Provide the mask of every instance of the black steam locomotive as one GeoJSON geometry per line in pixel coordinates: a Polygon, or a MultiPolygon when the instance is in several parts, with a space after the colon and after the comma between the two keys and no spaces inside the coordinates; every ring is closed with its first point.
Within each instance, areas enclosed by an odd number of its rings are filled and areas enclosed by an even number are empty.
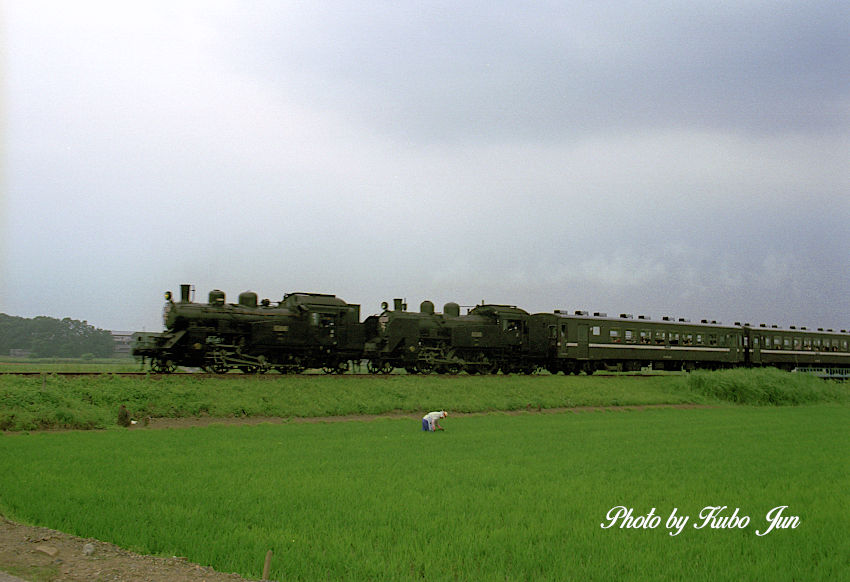
{"type": "Polygon", "coordinates": [[[410,373],[456,373],[461,372],[492,374],[501,370],[506,373],[517,372],[531,373],[543,363],[534,356],[537,352],[529,338],[528,312],[513,306],[499,305],[480,305],[472,309],[465,315],[460,315],[460,307],[455,303],[447,303],[442,314],[435,313],[433,303],[426,301],[421,304],[419,313],[408,312],[400,299],[396,299],[394,308],[391,312],[385,303],[381,316],[370,316],[365,323],[368,340],[364,346],[364,357],[369,360],[370,371],[387,373],[395,368],[404,368],[410,373]]]}
{"type": "Polygon", "coordinates": [[[210,292],[207,304],[190,301],[191,287],[182,284],[180,302],[174,302],[171,292],[167,292],[164,313],[165,333],[135,333],[132,354],[149,361],[152,371],[166,373],[176,370],[176,366],[195,367],[214,373],[224,373],[234,368],[249,373],[275,370],[285,373],[297,373],[309,368],[320,368],[329,373],[341,373],[348,369],[349,361],[361,359],[364,341],[364,327],[359,321],[359,305],[348,304],[332,295],[308,293],[290,293],[274,305],[267,298],[258,304],[257,294],[249,291],[240,293],[237,304],[226,304],[224,291],[216,290],[210,292]]]}
{"type": "Polygon", "coordinates": [[[181,366],[220,374],[237,369],[247,373],[268,372],[295,373],[310,369],[321,369],[328,373],[341,373],[364,360],[371,373],[389,373],[398,368],[416,374],[465,372],[472,374],[555,372],[588,374],[604,369],[634,371],[646,368],[669,370],[747,366],[773,366],[789,370],[799,367],[850,367],[850,333],[844,330],[768,327],[737,323],[731,326],[705,320],[695,323],[682,319],[665,318],[657,321],[625,314],[616,317],[580,311],[531,314],[516,306],[484,304],[473,307],[462,316],[457,303],[447,303],[439,314],[429,300],[422,303],[419,312],[410,312],[400,298],[395,300],[392,309],[384,302],[381,314],[370,316],[360,323],[360,306],[347,303],[331,294],[291,293],[275,304],[250,292],[241,293],[236,304],[226,304],[224,292],[213,290],[207,304],[191,301],[191,286],[182,284],[180,301],[174,301],[170,292],[166,293],[165,332],[135,334],[132,354],[149,362],[153,372],[168,373],[181,366]]]}

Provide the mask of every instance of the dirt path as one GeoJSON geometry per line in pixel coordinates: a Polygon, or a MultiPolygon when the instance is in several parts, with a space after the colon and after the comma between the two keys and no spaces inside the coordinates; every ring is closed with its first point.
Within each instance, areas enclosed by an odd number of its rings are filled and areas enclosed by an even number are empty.
{"type": "MultiPolygon", "coordinates": [[[[164,558],[137,554],[98,540],[81,538],[50,529],[16,524],[0,516],[0,582],[19,582],[20,578],[28,582],[234,582],[247,580],[235,574],[220,573],[178,557],[164,558]]],[[[368,421],[387,418],[407,418],[417,422],[422,413],[395,411],[376,415],[356,415],[310,418],[250,417],[246,418],[153,418],[131,426],[130,430],[171,429],[209,426],[217,424],[234,425],[368,421]]],[[[450,413],[453,418],[495,413],[513,415],[535,413],[545,414],[641,410],[661,408],[706,408],[706,405],[686,404],[649,405],[559,408],[541,409],[530,407],[521,410],[466,413],[450,413]]]]}
{"type": "Polygon", "coordinates": [[[4,582],[3,572],[13,575],[4,579],[17,582],[16,578],[32,582],[142,582],[237,582],[247,580],[235,574],[220,573],[178,557],[166,558],[140,555],[101,541],[81,538],[50,529],[17,524],[0,517],[0,582],[4,582]]]}
{"type": "MultiPolygon", "coordinates": [[[[217,417],[157,418],[144,419],[129,428],[132,430],[202,427],[213,425],[254,425],[266,423],[276,424],[293,423],[320,423],[362,421],[372,421],[382,419],[400,419],[405,418],[418,421],[423,414],[399,411],[392,411],[387,413],[317,417],[217,417]]],[[[508,411],[458,412],[449,411],[451,417],[479,416],[490,414],[518,415],[531,413],[554,414],[569,412],[579,413],[586,412],[643,410],[665,408],[682,409],[709,408],[709,405],[691,404],[651,404],[649,405],[599,406],[546,408],[528,407],[523,409],[508,411]]]]}

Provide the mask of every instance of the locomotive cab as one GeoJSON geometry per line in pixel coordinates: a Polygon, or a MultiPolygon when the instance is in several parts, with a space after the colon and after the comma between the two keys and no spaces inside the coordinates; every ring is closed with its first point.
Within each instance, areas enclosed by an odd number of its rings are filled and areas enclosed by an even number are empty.
{"type": "Polygon", "coordinates": [[[510,347],[515,348],[527,345],[528,331],[528,320],[529,314],[525,311],[514,306],[498,305],[480,305],[470,311],[470,316],[479,316],[483,328],[480,332],[485,333],[490,337],[493,347],[510,347]]]}

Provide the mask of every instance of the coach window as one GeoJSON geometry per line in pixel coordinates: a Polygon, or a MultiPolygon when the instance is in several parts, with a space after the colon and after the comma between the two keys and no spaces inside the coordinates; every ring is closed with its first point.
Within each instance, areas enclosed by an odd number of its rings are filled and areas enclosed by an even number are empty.
{"type": "Polygon", "coordinates": [[[601,335],[601,327],[599,326],[593,326],[592,329],[592,335],[597,336],[601,335]]]}
{"type": "Polygon", "coordinates": [[[620,333],[620,329],[618,328],[611,328],[609,332],[610,334],[610,339],[612,343],[621,343],[620,333]]]}
{"type": "Polygon", "coordinates": [[[703,345],[703,336],[702,334],[698,334],[697,333],[696,338],[697,345],[703,345]]]}
{"type": "Polygon", "coordinates": [[[812,339],[810,338],[805,338],[803,341],[803,349],[807,351],[811,351],[812,349],[812,339]]]}
{"type": "Polygon", "coordinates": [[[774,348],[776,349],[780,349],[781,347],[782,342],[782,338],[779,336],[774,336],[773,340],[774,348]]]}
{"type": "Polygon", "coordinates": [[[802,346],[802,341],[800,337],[794,337],[793,340],[793,348],[796,350],[800,350],[802,346]]]}
{"type": "Polygon", "coordinates": [[[684,342],[683,340],[684,345],[689,345],[687,346],[693,345],[693,334],[684,334],[683,338],[684,342]]]}
{"type": "Polygon", "coordinates": [[[666,332],[664,331],[656,331],[655,336],[655,343],[658,344],[665,344],[666,342],[666,332]]]}
{"type": "Polygon", "coordinates": [[[635,343],[635,335],[634,330],[625,330],[625,339],[626,343],[635,343]]]}
{"type": "Polygon", "coordinates": [[[848,347],[848,343],[847,340],[842,340],[841,345],[842,351],[847,351],[848,347]]]}
{"type": "Polygon", "coordinates": [[[651,342],[651,331],[647,330],[641,330],[640,333],[640,343],[643,344],[650,344],[651,342]]]}
{"type": "Polygon", "coordinates": [[[670,344],[673,345],[678,345],[680,342],[680,334],[678,333],[671,333],[670,336],[670,344]]]}
{"type": "Polygon", "coordinates": [[[783,349],[791,349],[791,338],[785,337],[783,341],[783,349]]]}
{"type": "Polygon", "coordinates": [[[815,338],[814,341],[814,345],[815,351],[820,351],[822,343],[821,339],[819,338],[815,338]]]}
{"type": "Polygon", "coordinates": [[[708,337],[708,342],[710,346],[716,346],[718,342],[717,337],[717,335],[713,334],[709,334],[708,337]]]}

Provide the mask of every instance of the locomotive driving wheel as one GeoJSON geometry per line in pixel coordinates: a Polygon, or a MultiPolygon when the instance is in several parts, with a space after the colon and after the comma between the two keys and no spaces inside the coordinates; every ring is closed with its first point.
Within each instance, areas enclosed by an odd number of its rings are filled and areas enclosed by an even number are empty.
{"type": "Polygon", "coordinates": [[[306,368],[304,361],[305,360],[298,356],[292,356],[287,363],[281,370],[288,374],[298,374],[303,372],[306,368]]]}
{"type": "Polygon", "coordinates": [[[498,361],[492,360],[494,361],[487,361],[480,367],[480,371],[482,374],[493,375],[497,374],[499,370],[500,366],[498,361]]]}
{"type": "Polygon", "coordinates": [[[369,360],[367,364],[367,369],[370,374],[388,374],[392,372],[395,366],[389,361],[385,360],[369,360]]]}
{"type": "Polygon", "coordinates": [[[345,360],[342,360],[334,363],[326,364],[322,369],[325,374],[343,374],[347,372],[349,368],[349,362],[345,360]]]}
{"type": "Polygon", "coordinates": [[[472,373],[490,375],[499,373],[499,363],[497,360],[488,358],[486,354],[482,351],[477,354],[471,364],[466,370],[472,373]]]}
{"type": "Polygon", "coordinates": [[[151,370],[155,373],[167,374],[171,373],[175,371],[177,366],[170,360],[166,358],[156,358],[151,361],[151,370]]]}
{"type": "Polygon", "coordinates": [[[433,373],[434,367],[431,363],[423,361],[418,361],[415,366],[417,373],[425,375],[433,373]]]}

